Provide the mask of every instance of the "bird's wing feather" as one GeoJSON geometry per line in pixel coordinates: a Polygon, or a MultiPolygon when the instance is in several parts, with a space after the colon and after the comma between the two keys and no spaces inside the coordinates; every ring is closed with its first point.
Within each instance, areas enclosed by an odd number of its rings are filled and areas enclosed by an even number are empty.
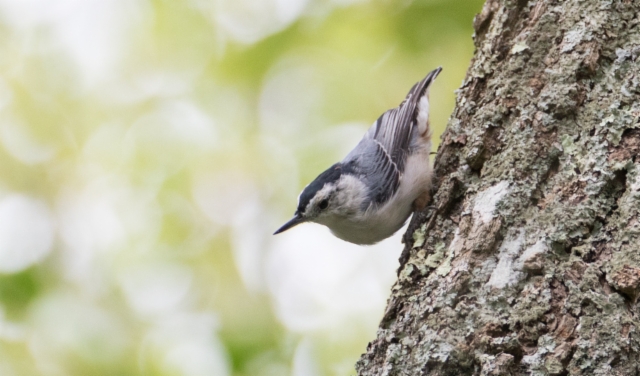
{"type": "Polygon", "coordinates": [[[417,108],[419,101],[433,80],[439,74],[441,67],[429,73],[423,80],[414,85],[407,95],[404,101],[396,108],[387,111],[377,120],[353,151],[343,160],[343,164],[348,164],[364,179],[369,181],[368,186],[372,188],[369,193],[370,203],[378,204],[387,201],[397,190],[402,175],[404,171],[406,159],[410,153],[411,141],[413,130],[416,126],[417,108]]]}

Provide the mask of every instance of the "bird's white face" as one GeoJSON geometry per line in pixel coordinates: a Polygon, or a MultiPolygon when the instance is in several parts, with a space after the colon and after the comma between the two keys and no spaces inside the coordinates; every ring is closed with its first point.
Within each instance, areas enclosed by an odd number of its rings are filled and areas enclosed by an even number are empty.
{"type": "Polygon", "coordinates": [[[311,221],[326,225],[330,227],[337,220],[343,220],[349,218],[357,219],[364,214],[362,206],[367,194],[367,189],[362,182],[352,175],[342,175],[336,183],[328,183],[313,196],[302,215],[307,221],[311,221]]]}
{"type": "Polygon", "coordinates": [[[306,221],[315,221],[317,218],[330,215],[336,205],[336,199],[335,195],[336,191],[336,185],[332,183],[328,183],[316,193],[306,206],[301,214],[306,221]]]}

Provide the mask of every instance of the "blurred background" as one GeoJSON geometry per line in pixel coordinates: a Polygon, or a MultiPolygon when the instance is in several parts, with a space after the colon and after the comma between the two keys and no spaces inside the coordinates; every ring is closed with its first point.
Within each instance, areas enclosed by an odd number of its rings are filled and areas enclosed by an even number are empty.
{"type": "Polygon", "coordinates": [[[445,67],[431,91],[435,146],[453,107],[455,90],[460,84],[472,55],[472,18],[482,8],[479,0],[0,0],[0,375],[97,375],[338,376],[355,374],[353,365],[375,335],[398,264],[401,234],[369,248],[341,242],[319,225],[303,225],[276,237],[270,234],[293,214],[299,191],[329,165],[344,157],[382,112],[398,105],[412,85],[437,66],[445,67]]]}

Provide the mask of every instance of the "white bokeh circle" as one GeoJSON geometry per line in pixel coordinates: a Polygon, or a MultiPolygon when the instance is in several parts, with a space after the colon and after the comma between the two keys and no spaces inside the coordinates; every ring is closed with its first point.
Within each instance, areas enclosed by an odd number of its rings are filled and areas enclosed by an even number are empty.
{"type": "Polygon", "coordinates": [[[54,226],[50,211],[42,201],[20,194],[13,194],[3,198],[0,202],[0,272],[13,273],[21,271],[40,261],[51,251],[54,237],[54,226]]]}

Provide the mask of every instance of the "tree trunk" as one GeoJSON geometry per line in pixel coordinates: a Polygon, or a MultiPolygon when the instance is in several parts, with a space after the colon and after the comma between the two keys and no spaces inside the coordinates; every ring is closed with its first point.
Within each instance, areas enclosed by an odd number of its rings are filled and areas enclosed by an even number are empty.
{"type": "Polygon", "coordinates": [[[475,44],[477,49],[436,157],[433,207],[415,215],[407,232],[399,275],[375,339],[357,364],[358,375],[640,375],[640,177],[640,6],[637,0],[488,0],[475,22],[475,44]]]}

